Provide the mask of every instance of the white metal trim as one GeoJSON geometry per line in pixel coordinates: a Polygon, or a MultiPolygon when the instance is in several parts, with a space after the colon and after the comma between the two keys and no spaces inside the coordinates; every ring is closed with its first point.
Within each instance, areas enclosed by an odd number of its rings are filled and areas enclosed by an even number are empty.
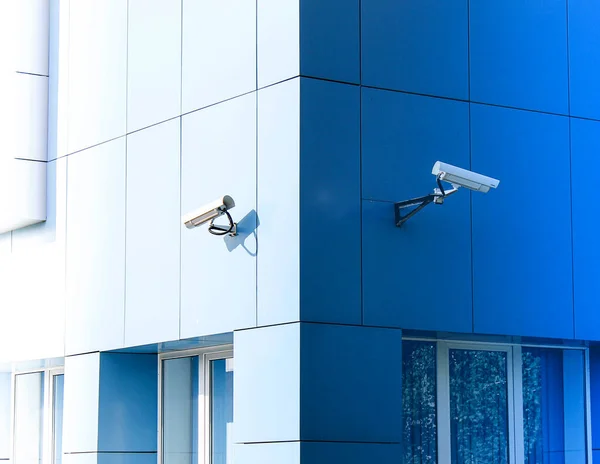
{"type": "Polygon", "coordinates": [[[436,361],[437,375],[436,379],[437,395],[436,407],[437,419],[437,450],[438,464],[451,464],[451,431],[449,371],[449,349],[447,343],[437,343],[437,356],[436,361]]]}
{"type": "Polygon", "coordinates": [[[513,366],[514,378],[512,387],[513,391],[514,428],[514,434],[513,438],[514,448],[514,463],[521,463],[525,461],[524,452],[523,409],[522,369],[522,350],[520,346],[513,346],[513,366]]]}

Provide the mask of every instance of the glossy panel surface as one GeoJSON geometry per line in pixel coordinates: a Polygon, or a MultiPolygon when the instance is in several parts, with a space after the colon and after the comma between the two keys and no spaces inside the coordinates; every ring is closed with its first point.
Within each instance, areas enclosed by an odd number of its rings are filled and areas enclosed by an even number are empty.
{"type": "Polygon", "coordinates": [[[597,290],[600,285],[600,270],[597,265],[600,260],[600,244],[598,240],[597,225],[600,212],[600,205],[594,201],[589,201],[596,196],[596,187],[590,176],[590,171],[597,161],[600,150],[600,122],[571,119],[571,149],[573,228],[574,299],[575,311],[575,337],[582,339],[600,340],[600,302],[597,296],[597,290]]]}
{"type": "Polygon", "coordinates": [[[126,272],[125,345],[136,345],[167,340],[173,340],[179,338],[180,239],[180,119],[176,119],[127,136],[127,189],[126,272]]]}
{"type": "MultiPolygon", "coordinates": [[[[440,205],[430,205],[409,220],[400,228],[396,227],[393,202],[406,200],[431,193],[436,185],[435,178],[431,173],[432,166],[438,159],[468,169],[470,165],[468,121],[468,107],[466,103],[376,90],[364,89],[362,103],[362,157],[363,197],[375,200],[363,202],[363,250],[364,324],[420,329],[470,332],[472,327],[470,191],[460,191],[440,205]]],[[[413,208],[407,208],[402,214],[406,214],[413,208]]]]}
{"type": "Polygon", "coordinates": [[[296,323],[234,332],[235,359],[234,396],[235,423],[234,430],[234,443],[256,443],[300,440],[300,434],[300,324],[296,323]]]}
{"type": "Polygon", "coordinates": [[[182,22],[181,1],[167,0],[131,0],[128,4],[128,49],[127,74],[128,78],[127,107],[127,131],[130,132],[165,120],[180,114],[181,94],[181,28],[182,22]]]}
{"type": "Polygon", "coordinates": [[[531,1],[509,0],[501,2],[490,2],[486,0],[472,0],[470,4],[469,38],[470,42],[470,92],[473,101],[568,115],[567,9],[565,0],[531,1]]]}
{"type": "Polygon", "coordinates": [[[78,0],[70,4],[69,26],[70,30],[69,46],[68,125],[68,152],[71,153],[125,134],[126,127],[127,59],[127,3],[120,0],[108,0],[99,2],[95,0],[78,0]]]}
{"type": "Polygon", "coordinates": [[[84,355],[68,357],[65,360],[65,392],[64,407],[63,440],[64,464],[68,464],[73,453],[84,453],[89,456],[98,449],[98,421],[100,389],[100,353],[93,353],[84,355]]]}
{"type": "Polygon", "coordinates": [[[67,295],[66,352],[70,354],[123,347],[124,334],[125,274],[125,209],[126,180],[125,139],[122,138],[68,157],[67,242],[67,278],[66,289],[67,295]]]}
{"type": "Polygon", "coordinates": [[[182,108],[184,113],[235,97],[256,89],[257,72],[256,65],[256,3],[245,0],[232,0],[228,2],[213,2],[209,0],[183,0],[183,15],[182,108]]]}
{"type": "Polygon", "coordinates": [[[308,79],[301,79],[300,191],[300,288],[301,318],[305,321],[322,321],[361,324],[360,245],[360,90],[354,86],[308,79]]]}
{"type": "MultiPolygon", "coordinates": [[[[238,224],[238,233],[236,237],[211,235],[207,230],[208,224],[190,230],[181,225],[181,338],[226,332],[256,325],[256,255],[257,251],[256,186],[256,94],[251,94],[185,116],[182,120],[182,213],[187,214],[226,195],[230,195],[235,200],[235,206],[230,213],[238,224]]],[[[227,218],[223,217],[217,220],[217,224],[228,224],[227,218]]]]}
{"type": "Polygon", "coordinates": [[[265,325],[298,320],[300,313],[300,254],[298,248],[300,240],[300,80],[299,78],[258,91],[258,207],[260,250],[257,266],[258,289],[257,294],[258,324],[265,325]]]}
{"type": "Polygon", "coordinates": [[[371,0],[362,3],[362,83],[366,85],[438,96],[464,99],[468,99],[468,2],[464,0],[411,0],[399,2],[395,0],[371,0]]]}
{"type": "Polygon", "coordinates": [[[482,333],[573,338],[573,323],[569,141],[568,120],[564,117],[479,105],[471,105],[472,170],[501,179],[498,189],[485,194],[473,194],[474,329],[482,333]],[[539,201],[542,190],[544,201],[539,201]]]}

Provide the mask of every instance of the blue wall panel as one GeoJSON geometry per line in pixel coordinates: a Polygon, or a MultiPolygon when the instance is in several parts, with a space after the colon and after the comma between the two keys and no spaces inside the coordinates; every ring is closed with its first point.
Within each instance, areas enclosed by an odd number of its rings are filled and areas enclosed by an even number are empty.
{"type": "Polygon", "coordinates": [[[362,105],[362,153],[363,197],[377,201],[364,201],[363,206],[363,256],[364,322],[369,325],[379,325],[416,329],[470,332],[472,325],[470,196],[468,191],[460,191],[442,206],[431,205],[410,220],[400,229],[395,227],[393,202],[425,195],[432,192],[436,181],[431,172],[433,164],[439,159],[469,169],[468,103],[418,96],[386,91],[364,89],[362,105]]]}
{"type": "MultiPolygon", "coordinates": [[[[590,412],[593,424],[598,424],[598,420],[600,420],[600,346],[595,346],[590,348],[589,353],[590,385],[590,412]]],[[[600,452],[600,427],[596,425],[592,427],[592,447],[600,452]]]]}
{"type": "Polygon", "coordinates": [[[485,0],[471,0],[470,5],[470,83],[472,101],[564,114],[568,114],[568,80],[566,0],[523,1],[519,0],[507,0],[496,2],[485,0]]]}
{"type": "Polygon", "coordinates": [[[463,99],[468,99],[468,13],[466,0],[370,0],[362,2],[361,32],[362,48],[362,84],[372,86],[463,99]]]}
{"type": "Polygon", "coordinates": [[[600,119],[600,64],[600,2],[593,0],[569,0],[569,56],[570,78],[570,109],[571,115],[597,119],[600,119]]]}
{"type": "Polygon", "coordinates": [[[384,463],[399,463],[403,462],[402,447],[401,443],[345,443],[323,442],[303,442],[301,448],[301,460],[302,464],[326,464],[341,463],[345,464],[384,463]]]}
{"type": "MultiPolygon", "coordinates": [[[[397,443],[402,441],[402,409],[401,404],[402,374],[402,330],[326,324],[301,323],[300,354],[301,369],[300,374],[300,431],[302,440],[315,441],[397,443]]],[[[346,462],[342,459],[330,462],[346,462]]]]}
{"type": "Polygon", "coordinates": [[[573,337],[571,228],[569,122],[565,117],[473,104],[471,110],[472,170],[500,179],[499,188],[485,195],[473,194],[474,327],[476,332],[495,334],[522,335],[569,338],[573,337]]]}
{"type": "Polygon", "coordinates": [[[360,324],[361,320],[360,193],[360,92],[359,87],[310,79],[301,79],[300,160],[300,288],[301,320],[360,324]]]}
{"type": "Polygon", "coordinates": [[[594,171],[598,161],[600,152],[600,122],[576,119],[572,118],[571,124],[572,189],[573,201],[573,241],[575,332],[576,338],[585,339],[600,340],[600,302],[598,298],[598,290],[600,286],[600,243],[598,237],[598,230],[600,223],[600,205],[597,201],[597,184],[594,171]]]}
{"type": "Polygon", "coordinates": [[[317,77],[346,82],[360,83],[359,0],[300,0],[300,71],[303,76],[317,77]]]}

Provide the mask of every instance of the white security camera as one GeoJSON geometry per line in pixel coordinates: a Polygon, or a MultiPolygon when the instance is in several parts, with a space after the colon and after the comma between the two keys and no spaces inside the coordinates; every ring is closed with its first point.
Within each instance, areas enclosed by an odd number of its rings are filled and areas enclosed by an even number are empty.
{"type": "Polygon", "coordinates": [[[432,174],[434,175],[439,179],[450,183],[455,187],[464,187],[476,191],[487,193],[492,188],[497,188],[499,184],[499,180],[457,167],[443,162],[438,161],[433,165],[432,174]]]}
{"type": "Polygon", "coordinates": [[[234,236],[237,234],[237,224],[233,220],[228,210],[232,209],[236,205],[233,199],[230,195],[225,195],[219,199],[200,208],[186,215],[182,218],[183,222],[188,229],[197,227],[210,221],[209,228],[209,232],[215,235],[224,235],[228,234],[234,236]],[[229,227],[215,225],[213,220],[225,214],[229,220],[229,227]]]}
{"type": "Polygon", "coordinates": [[[457,167],[443,162],[437,161],[433,167],[432,172],[436,177],[438,188],[434,189],[433,193],[429,195],[395,203],[394,205],[396,226],[401,227],[409,218],[413,216],[430,203],[443,204],[445,198],[457,192],[460,187],[464,187],[476,191],[486,193],[492,188],[497,188],[499,184],[499,180],[457,167]],[[442,186],[442,181],[450,183],[453,187],[447,190],[442,186]],[[408,213],[403,215],[401,211],[408,207],[415,207],[408,213]]]}

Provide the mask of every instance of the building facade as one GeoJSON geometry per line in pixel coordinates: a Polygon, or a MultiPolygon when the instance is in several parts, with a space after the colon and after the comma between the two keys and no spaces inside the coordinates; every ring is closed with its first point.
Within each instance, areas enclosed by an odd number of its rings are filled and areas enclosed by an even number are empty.
{"type": "Polygon", "coordinates": [[[590,0],[503,1],[465,0],[14,0],[5,4],[4,23],[14,25],[2,48],[18,50],[5,71],[16,87],[15,110],[14,144],[2,144],[4,194],[0,241],[0,461],[15,464],[298,464],[318,463],[489,464],[580,464],[600,460],[600,336],[598,212],[594,171],[600,148],[600,4],[590,0]],[[437,159],[500,179],[499,188],[485,195],[466,190],[424,210],[397,228],[393,203],[429,193],[436,183],[429,171],[437,159]],[[226,194],[234,197],[238,235],[215,237],[204,228],[186,229],[180,217],[226,194]]]}

